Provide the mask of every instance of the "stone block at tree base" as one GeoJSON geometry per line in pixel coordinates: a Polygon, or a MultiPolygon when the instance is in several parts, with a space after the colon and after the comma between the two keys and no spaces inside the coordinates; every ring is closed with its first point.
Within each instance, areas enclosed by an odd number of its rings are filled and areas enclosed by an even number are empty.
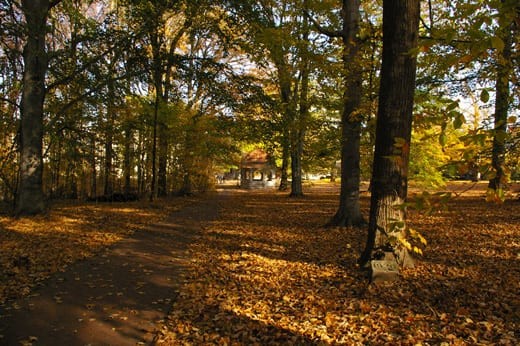
{"type": "Polygon", "coordinates": [[[399,268],[395,260],[373,260],[370,262],[371,270],[371,282],[373,283],[377,282],[390,281],[396,281],[399,277],[399,268]]]}

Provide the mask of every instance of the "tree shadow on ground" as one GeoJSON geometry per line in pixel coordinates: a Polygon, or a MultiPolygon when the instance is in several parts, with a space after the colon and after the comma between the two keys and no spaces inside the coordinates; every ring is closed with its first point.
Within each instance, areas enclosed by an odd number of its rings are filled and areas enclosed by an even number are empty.
{"type": "MultiPolygon", "coordinates": [[[[216,201],[211,200],[202,202],[201,210],[209,211],[202,213],[196,208],[188,208],[172,215],[169,219],[148,226],[90,258],[73,264],[44,282],[27,298],[13,302],[2,309],[0,320],[2,338],[0,343],[17,344],[21,341],[30,339],[44,345],[74,345],[97,344],[135,345],[137,343],[149,343],[155,335],[157,324],[162,321],[176,296],[176,291],[183,282],[181,276],[189,262],[189,256],[186,251],[188,246],[200,232],[201,222],[205,217],[209,221],[217,216],[216,201]]],[[[39,239],[45,243],[49,240],[39,239]]]]}
{"type": "Polygon", "coordinates": [[[321,344],[319,338],[313,338],[288,328],[282,328],[278,327],[274,324],[269,324],[244,315],[225,309],[218,305],[205,305],[194,318],[188,319],[184,316],[179,316],[173,317],[176,326],[170,326],[169,333],[159,334],[156,338],[154,345],[170,345],[191,343],[195,345],[209,344],[218,345],[228,344],[247,345],[308,345],[308,346],[321,344]],[[180,342],[174,337],[178,333],[190,334],[180,342]]]}
{"type": "Polygon", "coordinates": [[[518,338],[519,315],[520,308],[518,294],[519,259],[517,255],[518,217],[516,205],[505,205],[505,209],[489,207],[476,199],[459,200],[448,206],[449,210],[432,216],[412,214],[411,224],[430,240],[416,268],[404,271],[398,282],[367,286],[366,280],[355,264],[365,236],[363,231],[352,229],[322,229],[324,217],[333,213],[335,206],[335,195],[308,195],[302,199],[292,200],[282,195],[269,196],[264,193],[254,192],[233,197],[233,202],[224,208],[226,217],[207,228],[204,240],[215,253],[212,258],[217,260],[222,278],[230,283],[221,290],[227,294],[242,296],[257,293],[245,287],[257,287],[261,291],[263,282],[272,281],[272,289],[283,292],[273,296],[267,287],[261,301],[270,302],[291,296],[304,306],[309,293],[327,309],[323,314],[349,315],[369,321],[381,317],[383,322],[390,317],[406,322],[403,329],[377,326],[386,334],[404,333],[411,328],[418,339],[434,343],[446,342],[446,334],[468,341],[476,339],[498,342],[503,333],[507,341],[518,338]],[[308,270],[315,270],[316,274],[307,274],[308,270]],[[294,277],[288,276],[287,272],[294,272],[294,277]]]}

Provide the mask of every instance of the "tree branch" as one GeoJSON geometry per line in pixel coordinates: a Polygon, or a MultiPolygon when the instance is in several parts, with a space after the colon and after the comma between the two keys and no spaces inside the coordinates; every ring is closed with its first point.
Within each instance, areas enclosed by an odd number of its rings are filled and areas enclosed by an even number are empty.
{"type": "Polygon", "coordinates": [[[421,15],[420,20],[421,22],[424,27],[427,31],[431,31],[431,28],[427,25],[425,21],[422,17],[421,15]]]}
{"type": "Polygon", "coordinates": [[[1,97],[0,98],[0,102],[5,102],[10,104],[15,107],[19,109],[20,107],[20,105],[14,101],[11,100],[7,98],[1,97]]]}
{"type": "Polygon", "coordinates": [[[325,28],[314,18],[311,15],[307,10],[304,10],[304,13],[307,18],[313,23],[313,25],[316,29],[316,30],[322,34],[332,38],[343,38],[344,34],[342,31],[338,30],[331,30],[327,28],[325,28]]]}
{"type": "Polygon", "coordinates": [[[50,2],[49,0],[49,5],[48,9],[50,10],[51,9],[60,3],[63,0],[51,0],[50,2]]]}
{"type": "Polygon", "coordinates": [[[450,41],[448,41],[444,38],[439,37],[427,36],[422,35],[418,37],[420,38],[418,39],[426,40],[430,40],[447,43],[448,44],[452,42],[457,43],[472,44],[475,42],[473,41],[458,39],[453,39],[450,41]]]}

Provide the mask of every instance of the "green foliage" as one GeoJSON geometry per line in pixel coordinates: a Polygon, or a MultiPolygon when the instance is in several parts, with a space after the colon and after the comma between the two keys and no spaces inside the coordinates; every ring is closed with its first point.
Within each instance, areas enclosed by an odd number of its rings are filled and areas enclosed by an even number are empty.
{"type": "MultiPolygon", "coordinates": [[[[307,171],[329,171],[339,158],[340,130],[338,123],[343,101],[342,41],[322,36],[314,26],[304,26],[303,6],[326,30],[341,30],[340,1],[228,1],[217,3],[205,0],[146,1],[121,0],[108,3],[63,1],[51,11],[47,41],[50,59],[45,106],[45,188],[48,192],[63,190],[68,196],[73,188],[88,194],[93,181],[102,182],[105,144],[112,143],[114,175],[118,186],[126,149],[131,154],[132,186],[148,186],[151,166],[153,97],[155,90],[153,69],[160,64],[159,78],[164,99],[159,108],[158,120],[167,130],[161,135],[168,140],[168,174],[178,180],[190,145],[195,158],[208,158],[207,163],[193,170],[211,177],[211,170],[236,164],[238,148],[245,143],[264,146],[276,155],[284,139],[284,132],[296,126],[283,113],[280,95],[280,79],[290,78],[292,115],[297,111],[302,66],[308,62],[310,115],[297,126],[307,131],[302,163],[307,171]],[[188,133],[196,143],[187,144],[188,133]]],[[[516,17],[517,1],[431,1],[432,13],[425,12],[420,44],[416,51],[419,61],[414,129],[410,152],[409,178],[423,186],[442,186],[445,176],[455,178],[477,169],[489,179],[495,173],[490,169],[492,136],[507,145],[506,170],[519,177],[518,133],[495,133],[488,118],[460,110],[465,98],[474,98],[475,103],[486,108],[493,107],[497,60],[506,47],[500,26],[516,17]]],[[[22,51],[25,33],[21,29],[19,8],[13,3],[5,2],[0,5],[1,16],[0,65],[0,198],[13,200],[17,183],[19,102],[22,83],[22,51]]],[[[381,2],[364,2],[360,31],[364,94],[359,114],[363,120],[361,167],[364,180],[370,178],[381,44],[381,2]]],[[[508,117],[508,126],[514,128],[517,121],[518,83],[511,83],[511,113],[508,117]]],[[[395,143],[396,151],[406,149],[398,138],[395,143]]],[[[512,81],[518,81],[518,68],[514,67],[512,81]]],[[[501,199],[502,193],[498,191],[492,199],[501,199]]]]}
{"type": "Polygon", "coordinates": [[[446,210],[449,202],[451,201],[453,196],[450,192],[439,192],[431,193],[427,191],[423,191],[422,193],[416,195],[407,202],[405,206],[426,215],[431,215],[437,212],[442,210],[446,210]]]}
{"type": "Polygon", "coordinates": [[[449,158],[443,150],[443,147],[447,144],[448,136],[445,132],[438,135],[440,127],[428,129],[419,129],[413,132],[410,153],[409,176],[411,180],[424,187],[440,187],[444,186],[445,182],[442,172],[442,167],[447,164],[449,158]]]}

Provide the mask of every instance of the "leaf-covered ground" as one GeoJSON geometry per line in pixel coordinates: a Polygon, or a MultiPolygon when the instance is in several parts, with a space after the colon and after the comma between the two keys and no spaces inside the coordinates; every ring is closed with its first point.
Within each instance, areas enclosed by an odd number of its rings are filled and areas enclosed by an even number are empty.
{"type": "MultiPolygon", "coordinates": [[[[485,203],[482,183],[479,189],[470,190],[449,203],[447,209],[428,216],[415,212],[409,214],[409,223],[429,240],[428,245],[415,268],[404,271],[399,282],[368,285],[365,274],[355,264],[366,238],[363,230],[322,228],[337,206],[338,187],[319,185],[309,188],[305,198],[291,200],[285,193],[226,190],[221,193],[220,219],[205,226],[201,239],[191,247],[191,268],[184,278],[182,288],[177,292],[174,306],[156,338],[158,345],[284,345],[289,344],[408,345],[461,345],[472,344],[515,345],[520,343],[520,201],[510,200],[501,205],[485,203]]],[[[195,201],[191,199],[175,199],[159,203],[85,204],[55,206],[47,216],[16,219],[0,215],[0,306],[7,300],[29,294],[33,288],[56,271],[63,271],[71,263],[94,254],[149,223],[157,222],[173,211],[195,201]]],[[[368,196],[363,196],[362,203],[365,214],[368,210],[368,196]]],[[[466,188],[459,184],[450,187],[462,191],[466,188]]]]}
{"type": "Polygon", "coordinates": [[[14,218],[0,214],[0,306],[9,300],[28,295],[34,287],[57,271],[63,271],[70,264],[76,261],[93,255],[103,248],[109,246],[147,224],[156,223],[175,210],[191,202],[191,199],[174,199],[151,204],[147,202],[113,203],[62,204],[53,206],[47,215],[27,218],[14,218]]]}
{"type": "MultiPolygon", "coordinates": [[[[508,201],[502,205],[485,203],[482,190],[459,197],[450,203],[447,210],[427,216],[414,212],[409,214],[410,224],[428,239],[429,244],[415,268],[403,272],[400,281],[369,286],[364,273],[355,264],[364,242],[364,231],[352,229],[326,229],[322,227],[335,210],[337,202],[337,189],[313,187],[302,199],[290,199],[284,194],[269,192],[227,192],[223,199],[220,220],[207,225],[202,238],[191,248],[192,266],[170,315],[157,338],[157,344],[178,345],[286,345],[342,344],[355,345],[461,345],[472,344],[515,345],[520,343],[520,201],[508,201]]],[[[368,199],[363,197],[364,212],[368,209],[368,199]]]]}

